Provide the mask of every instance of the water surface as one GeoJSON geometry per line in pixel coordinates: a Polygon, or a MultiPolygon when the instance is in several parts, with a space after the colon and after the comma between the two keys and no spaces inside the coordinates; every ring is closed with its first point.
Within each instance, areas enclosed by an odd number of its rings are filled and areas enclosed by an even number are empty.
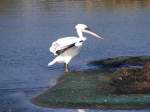
{"type": "MultiPolygon", "coordinates": [[[[150,27],[150,0],[60,0],[1,0],[0,3],[0,96],[1,94],[0,103],[1,101],[0,110],[3,112],[49,112],[47,111],[56,112],[70,112],[78,110],[66,109],[53,109],[41,108],[31,104],[30,99],[34,96],[45,90],[56,83],[56,79],[63,73],[63,65],[57,64],[50,68],[47,67],[47,63],[54,58],[48,50],[51,43],[58,38],[68,36],[75,36],[76,32],[74,26],[79,23],[87,24],[92,30],[100,34],[105,39],[99,41],[93,38],[89,35],[84,35],[90,38],[85,43],[80,55],[73,60],[71,64],[71,70],[81,70],[90,68],[92,67],[87,65],[88,60],[89,61],[111,57],[128,55],[132,56],[143,55],[150,55],[150,35],[149,31],[150,27]]],[[[124,110],[85,110],[92,112],[104,111],[109,112],[116,111],[121,112],[124,110]]],[[[138,110],[141,112],[150,111],[148,110],[138,110]]]]}

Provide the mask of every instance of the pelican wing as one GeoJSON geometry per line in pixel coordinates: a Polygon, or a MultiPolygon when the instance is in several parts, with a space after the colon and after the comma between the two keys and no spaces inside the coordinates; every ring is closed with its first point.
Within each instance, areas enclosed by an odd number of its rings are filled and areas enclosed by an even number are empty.
{"type": "Polygon", "coordinates": [[[64,37],[66,38],[62,38],[57,40],[53,42],[49,50],[50,50],[50,53],[51,51],[54,55],[58,55],[62,53],[69,48],[73,46],[74,46],[75,43],[78,42],[79,39],[76,37],[64,37]]]}
{"type": "Polygon", "coordinates": [[[76,45],[75,44],[75,43],[72,44],[67,46],[63,49],[57,50],[56,53],[58,55],[62,54],[64,52],[68,49],[76,45]]]}

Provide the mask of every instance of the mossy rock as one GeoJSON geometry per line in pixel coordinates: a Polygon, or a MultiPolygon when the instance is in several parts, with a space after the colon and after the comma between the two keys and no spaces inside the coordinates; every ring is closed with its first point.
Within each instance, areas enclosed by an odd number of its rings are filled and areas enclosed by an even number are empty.
{"type": "MultiPolygon", "coordinates": [[[[43,93],[39,95],[32,99],[32,102],[37,105],[46,107],[55,108],[108,108],[150,108],[150,92],[146,91],[142,92],[144,89],[142,91],[138,91],[134,88],[139,87],[138,84],[142,84],[142,85],[146,87],[146,84],[144,85],[145,80],[146,82],[145,76],[147,76],[148,70],[146,69],[142,70],[142,68],[133,68],[135,69],[127,68],[118,68],[116,72],[109,70],[109,68],[107,69],[102,69],[92,70],[77,72],[73,72],[62,75],[58,80],[58,83],[54,86],[43,93]],[[132,84],[137,85],[131,88],[132,84]],[[126,91],[122,91],[123,89],[124,87],[126,91]],[[127,72],[129,74],[123,74],[127,72]],[[142,74],[146,74],[146,75],[142,76],[142,74]],[[128,90],[127,87],[131,87],[128,90]],[[122,78],[120,82],[120,77],[122,78]],[[129,77],[124,77],[124,76],[128,76],[129,77]]],[[[150,59],[146,57],[140,57],[140,59],[143,59],[142,62],[137,62],[143,65],[146,60],[150,59]]],[[[123,58],[122,60],[126,60],[127,63],[128,58],[123,58]]],[[[117,58],[117,59],[121,60],[121,56],[117,58]]],[[[111,64],[112,66],[112,61],[111,60],[111,64]]],[[[114,61],[113,61],[114,64],[116,62],[114,61]]],[[[148,80],[147,80],[148,83],[150,81],[148,80]]],[[[121,62],[122,64],[122,61],[118,61],[121,62]]]]}
{"type": "Polygon", "coordinates": [[[115,87],[115,92],[119,94],[149,94],[150,92],[150,63],[146,63],[144,66],[144,68],[131,68],[133,69],[129,68],[122,68],[118,70],[111,75],[111,85],[115,87]]]}

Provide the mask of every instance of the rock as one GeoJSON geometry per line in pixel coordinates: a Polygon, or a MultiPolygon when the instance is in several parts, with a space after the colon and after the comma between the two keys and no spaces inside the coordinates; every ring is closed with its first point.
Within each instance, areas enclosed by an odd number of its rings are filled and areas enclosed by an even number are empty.
{"type": "Polygon", "coordinates": [[[138,65],[142,66],[144,66],[142,65],[146,62],[149,62],[150,60],[150,56],[120,56],[122,57],[108,58],[107,59],[92,61],[88,63],[91,64],[105,68],[108,68],[106,69],[111,68],[116,68],[124,66],[135,66],[133,65],[140,66],[138,65]]]}
{"type": "Polygon", "coordinates": [[[150,57],[148,56],[143,56],[138,57],[120,57],[108,59],[93,62],[95,63],[93,64],[97,63],[97,65],[103,67],[95,70],[91,70],[76,72],[72,72],[65,74],[62,75],[58,80],[57,84],[51,88],[37,96],[32,99],[32,102],[37,105],[47,107],[54,108],[52,107],[59,108],[149,108],[150,102],[150,57]],[[115,67],[115,71],[109,70],[115,67]],[[131,67],[129,66],[135,65],[135,67],[131,67]],[[136,66],[140,64],[140,68],[136,66]],[[127,66],[123,67],[125,66],[123,65],[129,65],[127,66]]]}
{"type": "Polygon", "coordinates": [[[122,68],[118,70],[112,74],[111,82],[110,84],[114,86],[115,90],[115,93],[120,94],[142,94],[142,93],[146,94],[150,94],[150,63],[148,62],[147,61],[144,65],[144,68],[138,69],[140,68],[133,68],[135,69],[127,68],[122,68]]]}

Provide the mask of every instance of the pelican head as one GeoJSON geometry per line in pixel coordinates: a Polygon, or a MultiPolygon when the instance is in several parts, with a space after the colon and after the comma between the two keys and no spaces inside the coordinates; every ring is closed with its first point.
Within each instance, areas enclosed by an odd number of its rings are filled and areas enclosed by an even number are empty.
{"type": "Polygon", "coordinates": [[[103,38],[94,32],[89,29],[87,25],[83,24],[77,24],[75,27],[79,36],[79,37],[83,37],[82,33],[84,33],[82,32],[90,34],[98,38],[103,39],[103,38]]]}

